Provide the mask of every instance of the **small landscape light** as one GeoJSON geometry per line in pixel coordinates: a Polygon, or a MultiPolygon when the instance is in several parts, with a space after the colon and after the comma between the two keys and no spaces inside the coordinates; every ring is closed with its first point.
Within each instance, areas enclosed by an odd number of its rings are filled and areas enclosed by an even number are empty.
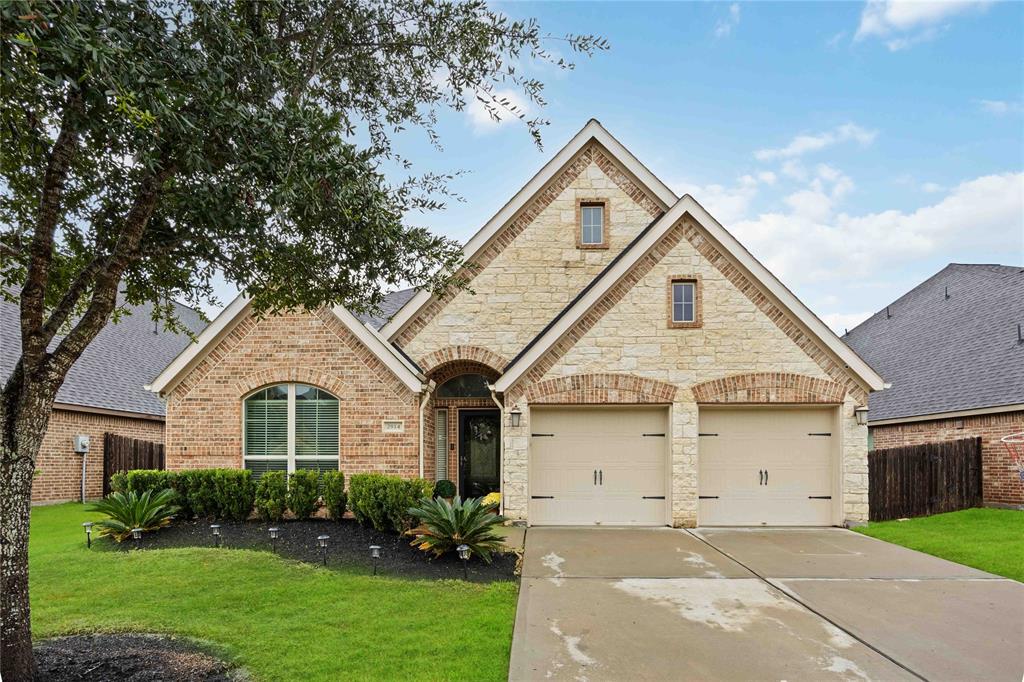
{"type": "Polygon", "coordinates": [[[867,424],[869,408],[866,406],[856,406],[854,410],[854,414],[856,422],[859,426],[863,426],[867,424]]]}
{"type": "Polygon", "coordinates": [[[509,412],[511,425],[512,427],[516,428],[520,426],[522,412],[516,404],[509,412]]]}
{"type": "Polygon", "coordinates": [[[468,561],[470,554],[470,547],[465,544],[461,544],[456,548],[459,558],[463,561],[464,575],[464,579],[468,581],[468,561]]]}
{"type": "Polygon", "coordinates": [[[331,537],[328,535],[319,535],[317,539],[319,547],[322,549],[322,553],[323,563],[325,567],[327,564],[327,555],[328,541],[331,537]]]}
{"type": "Polygon", "coordinates": [[[136,549],[140,548],[140,542],[142,537],[143,529],[141,528],[134,528],[130,531],[135,542],[136,549]]]}
{"type": "Polygon", "coordinates": [[[87,538],[87,548],[91,548],[91,534],[92,530],[93,522],[84,522],[82,525],[84,528],[87,538]]]}
{"type": "Polygon", "coordinates": [[[369,549],[370,549],[370,553],[373,560],[373,575],[377,575],[377,566],[378,560],[381,556],[381,547],[377,545],[371,545],[369,549]]]}
{"type": "Polygon", "coordinates": [[[268,528],[269,533],[272,543],[272,549],[276,552],[276,541],[279,536],[279,528],[275,527],[268,528]]]}
{"type": "Polygon", "coordinates": [[[212,534],[214,538],[215,546],[220,547],[221,535],[220,529],[222,527],[218,524],[211,524],[210,527],[212,534]]]}

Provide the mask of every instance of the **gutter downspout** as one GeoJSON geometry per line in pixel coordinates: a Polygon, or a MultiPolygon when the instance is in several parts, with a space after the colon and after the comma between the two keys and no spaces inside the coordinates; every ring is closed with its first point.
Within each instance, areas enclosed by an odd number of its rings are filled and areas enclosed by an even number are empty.
{"type": "MultiPolygon", "coordinates": [[[[504,406],[498,399],[493,384],[488,384],[491,399],[499,409],[500,428],[499,451],[499,462],[500,488],[504,487],[504,470],[505,466],[504,449],[504,440],[505,436],[504,429],[504,406]]],[[[502,492],[500,502],[499,512],[503,517],[505,508],[505,497],[502,492]]]]}
{"type": "Polygon", "coordinates": [[[435,382],[431,380],[424,385],[425,389],[422,395],[419,406],[419,477],[423,479],[425,470],[424,437],[425,433],[424,424],[424,413],[426,405],[435,387],[435,382]]]}

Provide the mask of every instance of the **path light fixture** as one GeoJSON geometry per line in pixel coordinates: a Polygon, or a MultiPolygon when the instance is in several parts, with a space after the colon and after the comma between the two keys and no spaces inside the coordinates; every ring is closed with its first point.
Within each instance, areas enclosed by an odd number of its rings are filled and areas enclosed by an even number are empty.
{"type": "Polygon", "coordinates": [[[87,538],[87,548],[91,548],[91,537],[93,522],[83,522],[82,525],[85,531],[87,538]]]}
{"type": "Polygon", "coordinates": [[[376,576],[377,574],[377,567],[378,561],[381,556],[381,547],[378,545],[372,545],[369,547],[371,556],[373,560],[373,575],[376,576]]]}
{"type": "Polygon", "coordinates": [[[220,547],[221,541],[221,534],[220,530],[221,526],[218,524],[211,524],[210,527],[212,534],[214,538],[214,542],[216,547],[220,547]]]}
{"type": "Polygon", "coordinates": [[[509,411],[510,419],[510,423],[512,427],[516,428],[520,427],[522,412],[518,406],[519,405],[514,405],[512,409],[509,411]]]}
{"type": "Polygon", "coordinates": [[[272,551],[276,551],[276,542],[279,536],[280,529],[276,527],[272,527],[268,529],[270,538],[272,543],[272,551]]]}
{"type": "Polygon", "coordinates": [[[331,536],[327,535],[319,535],[317,539],[318,544],[322,551],[322,555],[323,565],[326,566],[327,564],[327,554],[328,542],[331,536]]]}
{"type": "Polygon", "coordinates": [[[468,582],[468,561],[470,554],[470,547],[465,544],[461,544],[456,548],[459,557],[463,564],[464,572],[464,579],[468,582]]]}
{"type": "Polygon", "coordinates": [[[866,425],[868,420],[868,416],[869,408],[866,406],[856,406],[854,409],[854,414],[856,421],[857,425],[862,426],[866,425]]]}
{"type": "Polygon", "coordinates": [[[138,549],[140,548],[140,542],[142,537],[143,529],[141,528],[134,528],[130,530],[135,544],[135,548],[138,549]]]}

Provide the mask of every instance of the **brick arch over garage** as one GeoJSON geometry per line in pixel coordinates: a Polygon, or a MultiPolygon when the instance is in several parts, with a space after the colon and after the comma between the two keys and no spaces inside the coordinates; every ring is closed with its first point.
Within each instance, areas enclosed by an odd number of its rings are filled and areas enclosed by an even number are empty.
{"type": "Polygon", "coordinates": [[[283,383],[296,383],[312,385],[326,390],[340,398],[344,396],[347,388],[347,384],[335,376],[321,370],[307,367],[299,366],[295,367],[281,367],[264,369],[247,375],[235,384],[235,389],[238,396],[244,396],[264,386],[283,383]]]}
{"type": "Polygon", "coordinates": [[[842,403],[846,393],[845,387],[838,383],[825,379],[790,373],[749,373],[730,376],[694,385],[692,389],[696,402],[716,404],[783,403],[810,404],[833,404],[842,403]]]}
{"type": "Polygon", "coordinates": [[[574,375],[546,380],[529,386],[522,395],[529,404],[665,404],[674,402],[677,386],[652,379],[628,374],[595,373],[574,375]]]}
{"type": "Polygon", "coordinates": [[[455,363],[462,363],[478,365],[482,365],[490,369],[494,373],[499,373],[508,365],[508,360],[502,356],[486,348],[466,345],[458,345],[454,346],[448,346],[432,352],[421,358],[417,362],[424,374],[430,375],[443,366],[455,363]]]}

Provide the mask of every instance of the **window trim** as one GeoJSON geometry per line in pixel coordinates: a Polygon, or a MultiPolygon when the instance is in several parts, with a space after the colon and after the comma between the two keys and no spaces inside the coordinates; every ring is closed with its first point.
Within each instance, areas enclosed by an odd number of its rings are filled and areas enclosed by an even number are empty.
{"type": "Polygon", "coordinates": [[[608,234],[609,230],[610,203],[608,199],[594,198],[577,198],[575,211],[576,223],[576,245],[579,250],[600,250],[609,248],[608,234]],[[589,243],[583,243],[582,208],[593,206],[602,206],[601,242],[589,243]]]}
{"type": "Polygon", "coordinates": [[[699,275],[675,275],[667,277],[667,313],[668,329],[690,329],[702,327],[702,292],[701,279],[699,275]],[[674,317],[674,284],[692,284],[694,293],[693,301],[694,307],[694,319],[689,321],[677,321],[674,317]]]}
{"type": "Polygon", "coordinates": [[[242,431],[241,435],[242,453],[242,468],[244,469],[247,460],[256,461],[279,461],[282,457],[274,455],[246,455],[246,436],[247,422],[245,402],[258,393],[274,386],[286,386],[288,392],[287,403],[287,451],[285,457],[287,464],[286,474],[290,475],[296,471],[296,460],[332,461],[337,463],[340,468],[341,432],[341,399],[333,393],[316,385],[298,381],[300,382],[281,382],[264,385],[245,394],[241,400],[242,431]],[[313,455],[297,457],[296,452],[296,437],[295,433],[296,425],[296,385],[308,386],[324,392],[334,398],[338,403],[338,452],[333,455],[313,455]]]}

